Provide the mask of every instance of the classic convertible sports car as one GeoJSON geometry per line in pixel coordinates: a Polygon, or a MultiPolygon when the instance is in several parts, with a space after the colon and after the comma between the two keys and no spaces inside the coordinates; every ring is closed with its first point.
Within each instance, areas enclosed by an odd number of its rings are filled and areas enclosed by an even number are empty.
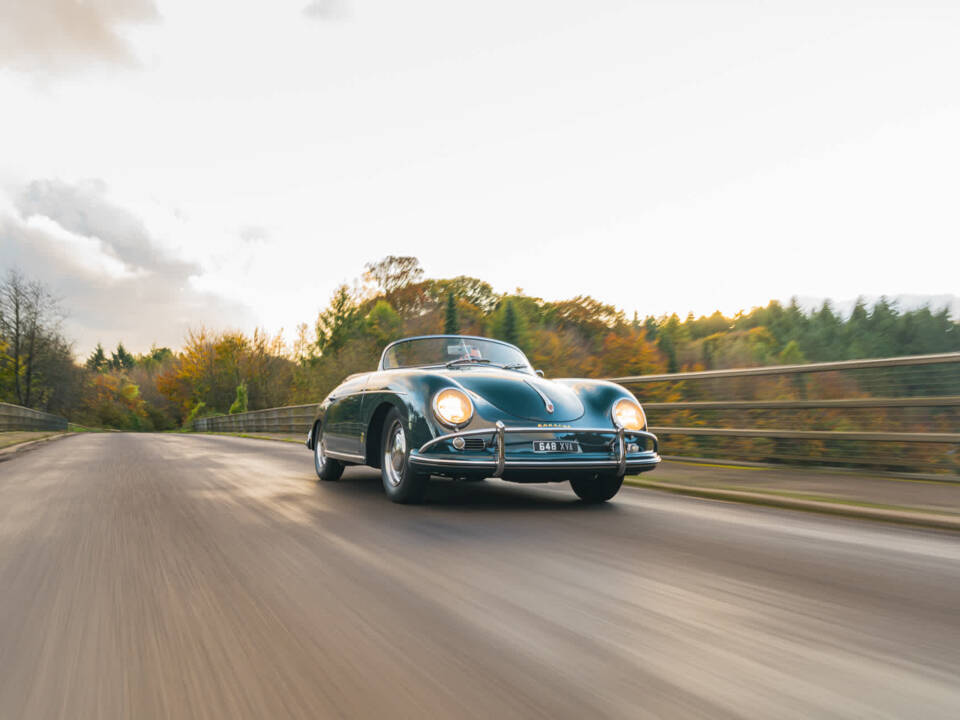
{"type": "Polygon", "coordinates": [[[362,464],[381,469],[385,492],[393,502],[406,503],[421,501],[431,474],[473,481],[493,476],[516,482],[570,482],[575,493],[586,502],[603,502],[616,495],[625,475],[651,470],[660,462],[657,437],[646,430],[645,412],[627,389],[608,381],[580,379],[544,379],[517,347],[497,340],[457,335],[409,337],[389,344],[382,353],[378,371],[350,376],[321,403],[305,443],[314,453],[316,472],[321,480],[338,480],[347,465],[362,464]]]}

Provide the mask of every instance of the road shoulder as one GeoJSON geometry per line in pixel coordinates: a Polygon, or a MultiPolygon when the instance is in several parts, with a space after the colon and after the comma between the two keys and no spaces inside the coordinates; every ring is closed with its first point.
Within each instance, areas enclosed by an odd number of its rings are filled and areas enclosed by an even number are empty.
{"type": "Polygon", "coordinates": [[[0,433],[0,462],[11,459],[20,453],[28,451],[49,442],[77,434],[73,432],[57,431],[48,432],[8,432],[0,433]],[[5,436],[16,436],[14,437],[3,437],[5,436]]]}

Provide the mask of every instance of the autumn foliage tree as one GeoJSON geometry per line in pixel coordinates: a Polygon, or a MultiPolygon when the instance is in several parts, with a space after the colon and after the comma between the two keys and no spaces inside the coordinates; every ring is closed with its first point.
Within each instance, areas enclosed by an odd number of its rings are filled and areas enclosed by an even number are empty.
{"type": "MultiPolygon", "coordinates": [[[[416,257],[397,255],[367,264],[361,279],[337,287],[312,324],[301,324],[292,349],[277,335],[199,328],[189,333],[180,351],[156,347],[135,356],[120,342],[109,354],[99,343],[82,367],[74,362],[68,342],[58,333],[58,309],[49,291],[14,273],[0,284],[0,400],[64,412],[87,423],[130,429],[168,429],[197,416],[319,401],[347,375],[374,369],[385,345],[399,337],[446,332],[496,337],[516,344],[550,377],[617,377],[736,367],[960,351],[960,326],[946,311],[922,308],[905,312],[883,299],[870,306],[861,301],[845,316],[827,302],[807,312],[794,301],[784,305],[776,301],[727,317],[723,313],[626,317],[620,309],[583,294],[564,300],[545,300],[522,292],[499,293],[485,280],[463,275],[451,278],[427,278],[416,257]]],[[[818,391],[849,398],[875,391],[850,379],[821,381],[798,377],[732,380],[719,387],[679,380],[644,386],[644,399],[661,401],[721,399],[725,397],[793,399],[818,391]]],[[[891,395],[923,392],[909,373],[890,372],[882,391],[891,395]]],[[[805,424],[826,429],[841,427],[843,419],[831,412],[802,419],[805,424]]],[[[686,410],[660,419],[678,425],[717,420],[703,413],[695,418],[686,410]]],[[[928,369],[942,388],[952,388],[949,367],[928,369]]],[[[768,418],[742,416],[726,420],[763,425],[768,418]]],[[[891,420],[878,411],[869,421],[888,425],[891,420]]]]}
{"type": "Polygon", "coordinates": [[[201,402],[210,413],[227,413],[237,398],[237,389],[242,383],[247,389],[248,409],[257,409],[282,405],[286,402],[293,364],[287,356],[281,336],[269,336],[258,329],[250,336],[234,331],[215,332],[202,328],[188,334],[187,341],[183,349],[156,378],[157,389],[167,398],[176,405],[182,418],[201,402]]]}

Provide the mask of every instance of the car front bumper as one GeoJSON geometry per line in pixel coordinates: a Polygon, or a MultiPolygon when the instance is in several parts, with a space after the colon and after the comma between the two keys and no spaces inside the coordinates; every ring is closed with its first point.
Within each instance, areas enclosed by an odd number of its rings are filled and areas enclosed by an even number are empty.
{"type": "Polygon", "coordinates": [[[643,472],[655,468],[660,462],[658,438],[650,432],[608,428],[507,427],[500,421],[494,427],[446,434],[429,441],[410,453],[409,461],[424,472],[449,473],[459,471],[484,474],[488,477],[501,477],[505,472],[558,470],[592,472],[612,472],[618,475],[643,472]],[[511,435],[520,435],[524,438],[547,435],[557,439],[591,441],[595,449],[590,452],[534,455],[530,452],[519,452],[516,447],[511,448],[507,438],[511,435]],[[479,437],[488,439],[482,451],[458,451],[453,449],[452,442],[455,438],[479,437]],[[642,442],[645,446],[648,440],[652,442],[652,449],[629,454],[628,445],[642,442]],[[607,437],[611,438],[597,450],[597,438],[607,437]]]}

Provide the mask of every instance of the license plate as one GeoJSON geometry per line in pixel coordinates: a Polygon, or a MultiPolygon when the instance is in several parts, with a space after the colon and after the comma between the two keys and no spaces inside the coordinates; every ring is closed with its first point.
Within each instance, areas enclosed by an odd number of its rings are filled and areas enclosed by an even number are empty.
{"type": "Polygon", "coordinates": [[[534,453],[580,453],[579,443],[576,441],[567,441],[553,440],[551,441],[533,441],[532,445],[534,453]]]}

